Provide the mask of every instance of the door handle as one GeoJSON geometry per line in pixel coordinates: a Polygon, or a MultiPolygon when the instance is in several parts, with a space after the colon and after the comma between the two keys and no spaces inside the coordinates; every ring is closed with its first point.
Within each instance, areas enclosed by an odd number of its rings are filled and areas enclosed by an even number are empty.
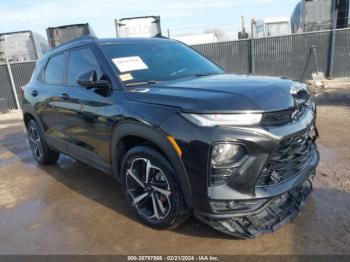
{"type": "Polygon", "coordinates": [[[39,94],[38,93],[36,90],[33,90],[31,93],[32,96],[35,97],[39,94]]]}
{"type": "Polygon", "coordinates": [[[69,99],[69,95],[65,93],[64,93],[60,95],[60,98],[63,100],[68,100],[69,99]]]}

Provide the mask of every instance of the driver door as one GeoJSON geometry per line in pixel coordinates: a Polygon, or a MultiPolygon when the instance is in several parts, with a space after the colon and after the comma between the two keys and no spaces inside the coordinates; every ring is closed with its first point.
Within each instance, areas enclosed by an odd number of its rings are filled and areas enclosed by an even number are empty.
{"type": "Polygon", "coordinates": [[[104,121],[105,110],[108,99],[108,92],[102,92],[96,88],[87,88],[79,86],[77,82],[78,76],[92,70],[96,71],[98,79],[102,78],[104,74],[97,60],[89,46],[79,47],[68,52],[66,76],[66,83],[63,89],[63,93],[65,97],[65,105],[64,116],[62,125],[63,129],[64,138],[68,146],[68,151],[70,155],[84,162],[91,163],[95,165],[102,166],[107,163],[103,158],[105,151],[106,121],[104,121]]]}

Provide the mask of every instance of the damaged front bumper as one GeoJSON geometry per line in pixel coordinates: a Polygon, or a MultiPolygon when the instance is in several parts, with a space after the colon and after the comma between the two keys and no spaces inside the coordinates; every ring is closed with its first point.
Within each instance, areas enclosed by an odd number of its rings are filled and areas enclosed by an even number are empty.
{"type": "Polygon", "coordinates": [[[244,214],[240,214],[240,216],[234,215],[230,217],[226,216],[215,216],[196,213],[198,219],[219,231],[240,238],[253,238],[262,233],[273,232],[296,217],[299,212],[304,205],[306,199],[312,190],[312,181],[309,179],[302,184],[283,194],[268,200],[262,207],[255,211],[244,214]]]}
{"type": "Polygon", "coordinates": [[[279,127],[272,127],[267,130],[255,129],[256,133],[264,137],[272,136],[276,141],[274,146],[270,146],[269,140],[265,141],[262,139],[246,138],[239,139],[240,143],[246,145],[249,158],[243,164],[236,168],[235,172],[227,179],[226,183],[209,187],[208,191],[210,210],[202,212],[198,210],[195,213],[197,218],[219,231],[240,238],[253,238],[262,233],[272,232],[289,222],[299,213],[312,189],[312,179],[315,174],[320,157],[315,142],[318,136],[317,129],[315,125],[315,110],[307,110],[299,120],[287,125],[279,127]],[[252,145],[257,144],[256,149],[252,145]]]}

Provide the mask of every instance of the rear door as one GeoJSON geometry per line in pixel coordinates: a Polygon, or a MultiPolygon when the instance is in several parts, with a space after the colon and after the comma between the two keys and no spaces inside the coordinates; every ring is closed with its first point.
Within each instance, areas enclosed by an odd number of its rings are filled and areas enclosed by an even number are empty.
{"type": "Polygon", "coordinates": [[[62,126],[65,139],[68,143],[70,155],[82,161],[90,163],[105,170],[108,166],[107,162],[109,151],[108,143],[106,141],[106,131],[107,125],[105,115],[106,107],[110,101],[111,92],[107,90],[101,90],[97,88],[87,88],[79,86],[77,82],[78,75],[94,70],[97,74],[98,79],[103,79],[105,75],[97,59],[92,50],[89,46],[83,46],[69,51],[67,55],[67,66],[66,79],[63,94],[66,95],[64,116],[62,126]]]}
{"type": "Polygon", "coordinates": [[[40,118],[43,125],[47,142],[61,151],[65,152],[66,148],[62,140],[62,120],[64,108],[61,98],[61,94],[63,93],[64,75],[64,68],[66,56],[65,51],[54,55],[50,57],[40,77],[40,81],[28,91],[29,93],[36,102],[35,106],[37,114],[40,118]]]}

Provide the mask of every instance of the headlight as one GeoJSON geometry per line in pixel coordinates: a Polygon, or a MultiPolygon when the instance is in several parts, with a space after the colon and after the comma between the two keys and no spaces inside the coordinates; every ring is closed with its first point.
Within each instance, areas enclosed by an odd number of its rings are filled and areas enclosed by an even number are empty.
{"type": "Polygon", "coordinates": [[[296,100],[297,103],[309,103],[310,97],[310,92],[309,88],[306,84],[298,82],[293,82],[292,88],[291,89],[291,93],[296,100]]]}
{"type": "Polygon", "coordinates": [[[186,119],[199,126],[211,127],[216,126],[228,126],[232,125],[243,126],[248,126],[257,125],[261,122],[262,114],[254,113],[243,113],[241,114],[182,114],[186,119]]]}
{"type": "Polygon", "coordinates": [[[212,148],[210,157],[211,164],[209,176],[209,186],[215,186],[223,184],[234,174],[237,166],[243,164],[239,162],[244,159],[245,153],[244,148],[240,145],[228,143],[221,143],[215,144],[212,148]]]}
{"type": "Polygon", "coordinates": [[[223,166],[236,163],[238,161],[242,158],[244,154],[244,150],[242,146],[233,144],[225,143],[221,144],[217,144],[213,146],[211,156],[211,161],[212,167],[216,167],[223,166]]]}

